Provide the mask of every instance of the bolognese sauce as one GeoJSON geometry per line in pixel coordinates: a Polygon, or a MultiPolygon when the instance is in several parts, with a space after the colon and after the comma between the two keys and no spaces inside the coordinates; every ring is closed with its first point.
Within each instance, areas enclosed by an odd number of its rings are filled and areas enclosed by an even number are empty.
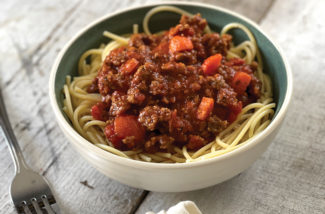
{"type": "Polygon", "coordinates": [[[211,141],[223,130],[235,120],[243,107],[256,101],[261,96],[261,83],[254,74],[257,68],[257,63],[246,64],[244,60],[239,58],[226,59],[232,39],[231,35],[225,34],[221,36],[217,33],[205,33],[204,30],[207,25],[207,21],[198,14],[192,17],[183,15],[178,25],[161,34],[148,35],[144,34],[133,34],[130,39],[128,45],[112,50],[105,59],[93,83],[88,89],[88,93],[100,93],[103,100],[92,107],[91,112],[94,119],[106,122],[104,134],[114,147],[120,150],[127,150],[141,148],[148,152],[169,151],[172,145],[181,147],[185,145],[191,150],[197,150],[211,141]]]}

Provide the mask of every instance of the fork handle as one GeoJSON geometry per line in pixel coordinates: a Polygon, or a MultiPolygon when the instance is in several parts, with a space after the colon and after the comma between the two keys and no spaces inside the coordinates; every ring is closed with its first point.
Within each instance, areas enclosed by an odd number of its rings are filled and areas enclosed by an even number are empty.
{"type": "Polygon", "coordinates": [[[23,169],[27,168],[27,166],[24,160],[22,152],[20,148],[17,140],[15,136],[8,117],[5,106],[3,97],[1,91],[1,87],[0,90],[0,125],[3,135],[4,136],[15,164],[15,169],[17,174],[18,173],[23,169]]]}

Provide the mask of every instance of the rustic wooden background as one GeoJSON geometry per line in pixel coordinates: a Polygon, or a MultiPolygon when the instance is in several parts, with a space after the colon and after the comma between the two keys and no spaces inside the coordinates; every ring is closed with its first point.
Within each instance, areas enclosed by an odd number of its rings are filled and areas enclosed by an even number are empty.
{"type": "MultiPolygon", "coordinates": [[[[11,121],[28,163],[35,169],[47,177],[53,186],[63,213],[143,213],[149,210],[157,211],[168,208],[181,200],[193,200],[204,213],[325,213],[325,21],[325,1],[319,0],[267,0],[263,1],[253,0],[242,1],[238,0],[208,0],[204,2],[225,7],[247,16],[255,21],[278,42],[289,59],[293,71],[294,81],[294,92],[291,106],[281,131],[265,154],[247,170],[238,176],[228,181],[210,188],[186,193],[154,193],[128,187],[106,177],[95,170],[73,150],[57,126],[49,103],[48,90],[49,72],[56,56],[65,43],[80,29],[102,15],[130,6],[154,2],[147,0],[140,1],[124,0],[107,1],[75,0],[42,1],[36,0],[23,1],[15,0],[1,1],[0,14],[0,85],[3,92],[11,121]],[[86,180],[90,186],[82,184],[86,180]]],[[[14,167],[4,140],[0,135],[0,213],[15,213],[8,192],[11,180],[14,174],[14,167]]]]}

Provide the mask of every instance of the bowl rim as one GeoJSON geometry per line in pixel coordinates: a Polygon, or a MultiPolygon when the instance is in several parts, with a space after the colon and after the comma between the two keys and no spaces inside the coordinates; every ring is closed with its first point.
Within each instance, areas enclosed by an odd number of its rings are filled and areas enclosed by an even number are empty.
{"type": "MultiPolygon", "coordinates": [[[[83,28],[68,41],[58,55],[52,67],[49,80],[49,90],[50,102],[56,118],[59,124],[61,129],[65,129],[64,133],[69,133],[71,137],[78,141],[79,145],[101,157],[113,162],[135,168],[156,169],[169,169],[188,168],[199,167],[203,165],[208,165],[212,163],[222,161],[244,152],[250,149],[259,143],[260,143],[272,133],[280,125],[284,118],[288,108],[292,95],[293,85],[292,72],[288,61],[284,55],[282,50],[270,36],[263,31],[254,21],[236,12],[221,7],[199,2],[189,2],[168,1],[164,2],[154,3],[129,7],[100,17],[83,28]],[[87,31],[101,22],[114,16],[133,10],[139,9],[145,7],[151,6],[170,5],[168,4],[177,5],[188,5],[211,9],[223,12],[243,20],[251,25],[265,36],[274,46],[279,53],[283,61],[285,67],[287,78],[287,89],[285,93],[285,97],[282,105],[277,115],[273,119],[271,123],[261,132],[247,141],[243,146],[229,152],[213,158],[195,162],[181,163],[158,163],[139,161],[118,156],[102,149],[96,146],[84,138],[67,122],[59,108],[55,93],[55,79],[58,68],[63,56],[73,43],[76,40],[87,31]]],[[[69,143],[74,143],[69,140],[68,138],[69,143]]]]}

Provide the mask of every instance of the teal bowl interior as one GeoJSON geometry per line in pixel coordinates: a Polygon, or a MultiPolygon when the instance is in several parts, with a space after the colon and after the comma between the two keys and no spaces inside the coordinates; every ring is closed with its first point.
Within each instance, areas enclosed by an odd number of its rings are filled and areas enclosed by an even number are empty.
{"type": "MultiPolygon", "coordinates": [[[[146,12],[156,6],[145,6],[140,8],[131,9],[103,19],[90,27],[76,38],[65,51],[59,63],[55,78],[55,93],[57,101],[62,112],[63,100],[63,95],[62,90],[67,75],[76,76],[78,61],[83,52],[89,49],[99,47],[100,44],[109,42],[109,39],[102,35],[103,31],[110,31],[119,35],[131,33],[133,24],[138,24],[140,33],[142,30],[142,21],[146,12]]],[[[285,65],[280,53],[271,41],[261,32],[251,24],[237,16],[216,8],[193,5],[186,4],[169,4],[183,9],[193,14],[200,13],[202,17],[207,19],[209,25],[212,30],[218,32],[227,24],[233,22],[241,23],[248,27],[254,35],[256,39],[263,58],[264,70],[271,78],[273,85],[273,89],[274,99],[277,105],[275,115],[278,113],[284,101],[287,89],[287,75],[285,65]]],[[[156,32],[165,30],[174,25],[179,21],[181,15],[170,12],[162,12],[155,15],[151,18],[149,26],[152,32],[156,32]]],[[[241,30],[232,30],[229,32],[233,35],[235,44],[248,39],[241,30]]],[[[70,122],[66,117],[67,121],[70,122]]]]}

